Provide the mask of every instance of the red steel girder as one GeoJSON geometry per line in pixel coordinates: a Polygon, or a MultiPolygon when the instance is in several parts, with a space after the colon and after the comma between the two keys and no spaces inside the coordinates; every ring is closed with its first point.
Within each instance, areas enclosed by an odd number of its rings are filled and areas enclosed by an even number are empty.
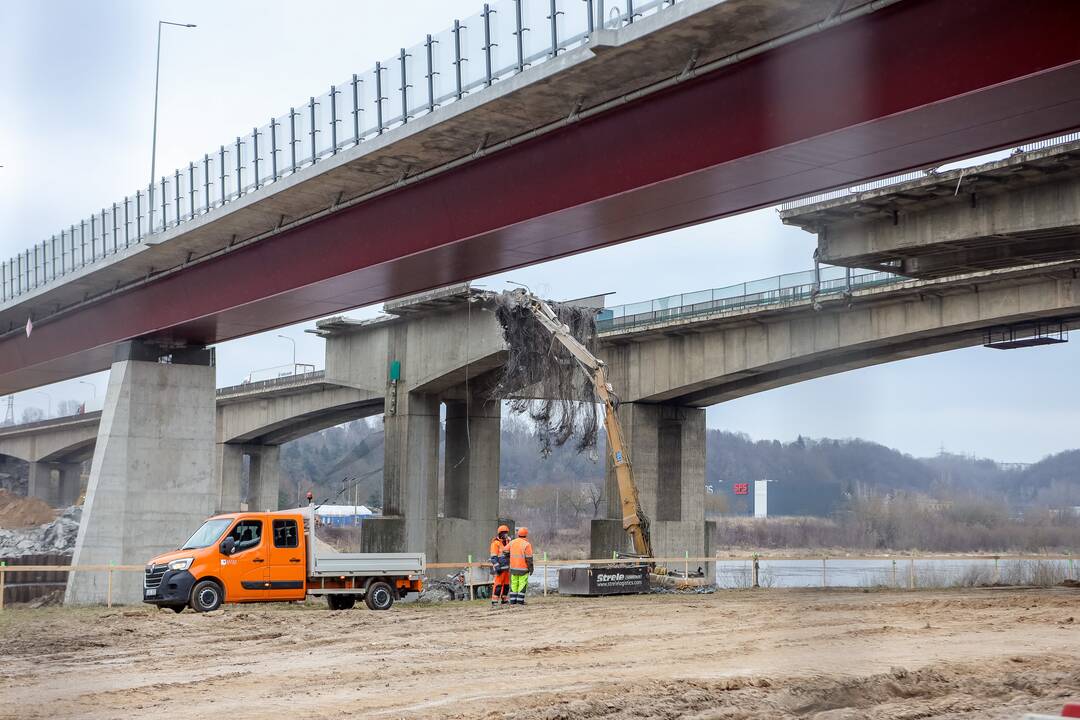
{"type": "Polygon", "coordinates": [[[432,288],[716,218],[830,187],[967,155],[1080,126],[1080,3],[1069,0],[908,0],[731,65],[233,252],[40,324],[31,337],[11,336],[0,342],[0,392],[8,392],[107,368],[113,343],[141,336],[201,343],[218,342],[432,288]]]}

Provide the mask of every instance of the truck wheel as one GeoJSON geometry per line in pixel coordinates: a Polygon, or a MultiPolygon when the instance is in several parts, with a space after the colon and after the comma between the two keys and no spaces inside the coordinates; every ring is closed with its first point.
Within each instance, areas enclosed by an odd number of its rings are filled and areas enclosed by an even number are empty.
{"type": "Polygon", "coordinates": [[[394,599],[394,591],[387,582],[378,581],[371,584],[368,588],[365,597],[365,603],[370,610],[387,610],[393,605],[394,599]]]}
{"type": "Polygon", "coordinates": [[[197,583],[192,590],[191,603],[191,607],[198,612],[209,612],[218,609],[221,605],[224,599],[222,589],[218,583],[212,580],[204,580],[197,583]]]}
{"type": "Polygon", "coordinates": [[[354,595],[343,595],[331,594],[326,596],[329,609],[333,611],[348,610],[354,607],[356,599],[354,595]]]}

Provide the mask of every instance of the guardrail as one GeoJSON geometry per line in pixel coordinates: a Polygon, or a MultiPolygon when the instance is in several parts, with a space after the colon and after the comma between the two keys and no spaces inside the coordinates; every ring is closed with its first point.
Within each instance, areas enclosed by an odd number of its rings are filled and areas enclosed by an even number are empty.
{"type": "Polygon", "coordinates": [[[269,390],[307,384],[325,379],[325,370],[319,370],[306,373],[293,374],[261,381],[242,383],[238,385],[217,388],[216,393],[217,397],[232,395],[255,393],[269,390]]]}
{"type": "MultiPolygon", "coordinates": [[[[851,195],[933,176],[925,170],[920,170],[902,174],[879,179],[864,183],[792,200],[781,204],[777,210],[783,212],[851,195]]],[[[1016,147],[1012,150],[1013,154],[1032,152],[1073,142],[1080,141],[1080,132],[1074,132],[1064,135],[1045,139],[1016,147]]]]}
{"type": "Polygon", "coordinates": [[[331,156],[487,88],[570,49],[584,44],[597,28],[620,28],[675,4],[676,0],[502,0],[484,5],[482,10],[388,59],[329,87],[328,91],[290,107],[288,112],[224,143],[148,185],[65,228],[0,265],[0,301],[10,300],[146,241],[148,237],[193,220],[262,187],[278,181],[331,156]]]}
{"type": "Polygon", "coordinates": [[[886,272],[850,273],[850,269],[824,265],[817,276],[813,270],[787,274],[726,287],[668,296],[652,300],[606,308],[597,317],[597,330],[601,333],[624,331],[651,324],[780,303],[790,303],[804,301],[817,297],[841,295],[845,293],[905,281],[906,277],[886,272]]]}

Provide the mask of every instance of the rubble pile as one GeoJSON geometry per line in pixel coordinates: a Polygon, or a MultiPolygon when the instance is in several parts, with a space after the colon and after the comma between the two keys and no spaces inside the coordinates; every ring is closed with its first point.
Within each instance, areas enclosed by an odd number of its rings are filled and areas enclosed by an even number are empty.
{"type": "Polygon", "coordinates": [[[82,506],[71,506],[64,510],[60,515],[50,522],[27,528],[7,529],[0,528],[0,558],[45,554],[69,554],[73,552],[80,523],[82,511],[82,506]]]}

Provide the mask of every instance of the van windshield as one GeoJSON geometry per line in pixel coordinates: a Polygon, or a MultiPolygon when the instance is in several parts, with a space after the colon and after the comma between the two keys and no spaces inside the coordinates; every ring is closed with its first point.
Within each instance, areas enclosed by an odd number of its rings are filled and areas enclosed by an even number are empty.
{"type": "Polygon", "coordinates": [[[182,550],[204,548],[214,543],[223,533],[232,521],[229,519],[212,519],[206,521],[190,538],[180,549],[182,550]]]}

